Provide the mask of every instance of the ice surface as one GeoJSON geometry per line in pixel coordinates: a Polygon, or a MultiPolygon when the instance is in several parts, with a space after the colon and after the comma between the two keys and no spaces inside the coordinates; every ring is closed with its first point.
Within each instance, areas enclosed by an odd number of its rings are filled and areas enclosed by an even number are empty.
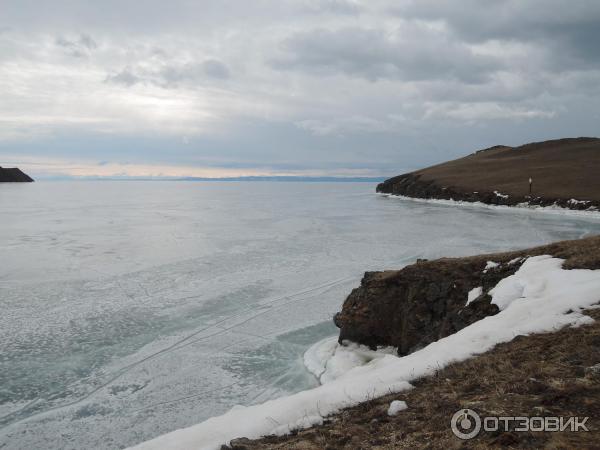
{"type": "Polygon", "coordinates": [[[316,378],[303,367],[303,355],[314,343],[337,333],[330,319],[366,270],[399,268],[420,258],[457,256],[512,249],[600,232],[600,221],[583,217],[511,212],[392,200],[373,193],[375,185],[364,183],[226,183],[120,182],[43,182],[0,186],[0,349],[0,446],[4,449],[111,449],[131,445],[226,412],[236,404],[251,405],[318,385],[316,378]]]}
{"type": "Polygon", "coordinates": [[[319,381],[322,385],[333,381],[347,372],[352,368],[364,365],[376,359],[384,357],[387,354],[396,354],[398,349],[391,347],[383,347],[373,351],[366,346],[350,342],[344,342],[344,345],[338,345],[337,335],[316,343],[307,350],[304,356],[304,363],[306,367],[319,381]]]}
{"type": "Polygon", "coordinates": [[[411,388],[410,381],[432,374],[451,363],[461,361],[489,350],[498,344],[512,340],[515,336],[552,331],[565,326],[577,326],[594,321],[580,311],[600,301],[600,270],[562,270],[563,259],[540,256],[528,259],[515,274],[501,281],[508,283],[517,279],[524,287],[523,296],[510,302],[497,314],[478,321],[407,356],[399,357],[389,354],[352,367],[332,381],[316,388],[245,408],[236,408],[227,413],[191,427],[173,432],[136,446],[136,450],[215,450],[235,437],[255,438],[273,434],[278,435],[323,422],[323,418],[342,409],[385,394],[400,392],[411,388]]]}

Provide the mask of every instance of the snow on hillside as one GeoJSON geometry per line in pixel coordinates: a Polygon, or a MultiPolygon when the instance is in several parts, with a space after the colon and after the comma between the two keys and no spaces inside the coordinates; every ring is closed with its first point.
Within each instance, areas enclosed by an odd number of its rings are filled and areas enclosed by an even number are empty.
{"type": "Polygon", "coordinates": [[[410,355],[399,357],[390,354],[389,349],[377,353],[356,345],[341,347],[332,338],[312,347],[305,358],[309,369],[321,379],[323,384],[316,388],[249,407],[237,406],[224,415],[212,418],[194,426],[172,432],[136,446],[138,450],[191,449],[215,449],[237,437],[259,438],[264,435],[288,433],[292,430],[322,423],[324,417],[374,397],[410,389],[410,381],[429,375],[449,364],[466,359],[489,350],[497,344],[510,341],[516,336],[552,331],[567,326],[578,326],[593,321],[580,311],[600,301],[600,270],[562,270],[563,260],[549,256],[538,256],[527,259],[515,274],[504,279],[490,293],[493,302],[502,310],[496,315],[487,317],[410,355]]]}

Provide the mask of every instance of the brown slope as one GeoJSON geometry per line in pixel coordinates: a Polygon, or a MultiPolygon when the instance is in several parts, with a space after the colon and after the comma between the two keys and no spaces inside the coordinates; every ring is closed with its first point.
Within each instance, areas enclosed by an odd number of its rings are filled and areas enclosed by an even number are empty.
{"type": "MultiPolygon", "coordinates": [[[[567,201],[571,199],[588,200],[593,203],[600,203],[600,138],[574,138],[548,141],[523,145],[519,147],[498,146],[483,150],[459,159],[426,168],[388,180],[378,186],[378,192],[430,198],[446,198],[441,189],[452,193],[456,199],[497,203],[497,196],[492,195],[490,201],[486,201],[485,196],[496,191],[510,196],[520,201],[525,201],[529,193],[528,178],[533,178],[533,198],[537,197],[548,200],[536,203],[547,204],[559,200],[567,201]]],[[[500,203],[512,204],[511,200],[503,203],[499,197],[500,203]]]]}

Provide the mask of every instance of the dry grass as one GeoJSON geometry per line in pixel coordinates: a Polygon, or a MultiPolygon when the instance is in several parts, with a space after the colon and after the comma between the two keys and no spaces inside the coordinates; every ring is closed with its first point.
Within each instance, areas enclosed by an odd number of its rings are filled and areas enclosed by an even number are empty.
{"type": "Polygon", "coordinates": [[[514,148],[501,146],[478,152],[466,157],[416,171],[414,174],[421,175],[423,180],[435,181],[439,186],[453,187],[462,192],[484,191],[491,192],[495,190],[514,196],[524,196],[529,194],[528,178],[532,177],[534,181],[534,195],[549,198],[575,199],[600,201],[600,139],[566,139],[529,144],[514,148]]]}
{"type": "Polygon", "coordinates": [[[597,322],[583,327],[563,329],[553,333],[519,337],[476,358],[449,366],[432,376],[416,381],[414,390],[369,401],[342,412],[322,426],[312,428],[287,437],[270,437],[255,441],[240,440],[232,444],[235,449],[353,449],[452,449],[473,448],[477,449],[498,448],[600,449],[600,378],[586,371],[587,367],[600,363],[600,309],[587,311],[597,322]],[[451,433],[449,423],[454,412],[467,406],[483,415],[524,416],[589,416],[588,432],[538,432],[520,433],[512,432],[482,433],[471,441],[461,441],[451,433]],[[395,417],[388,417],[386,411],[390,401],[396,399],[405,400],[410,408],[395,417]]]}
{"type": "MultiPolygon", "coordinates": [[[[561,241],[550,244],[523,250],[499,253],[480,255],[470,257],[452,258],[442,258],[438,260],[425,262],[424,264],[439,264],[439,270],[450,270],[458,262],[468,263],[472,266],[477,267],[489,260],[503,263],[507,262],[516,257],[544,255],[550,255],[566,260],[562,267],[566,269],[600,269],[600,236],[592,236],[586,238],[574,240],[561,241]],[[448,265],[448,269],[443,267],[448,265]]],[[[391,276],[398,271],[387,271],[385,276],[391,276]]]]}

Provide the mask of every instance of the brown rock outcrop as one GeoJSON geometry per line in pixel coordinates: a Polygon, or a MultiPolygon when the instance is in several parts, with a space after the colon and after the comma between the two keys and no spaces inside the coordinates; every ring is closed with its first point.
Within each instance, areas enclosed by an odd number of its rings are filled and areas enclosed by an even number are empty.
{"type": "Polygon", "coordinates": [[[383,346],[397,346],[399,355],[405,355],[453,333],[487,316],[498,313],[498,308],[490,303],[491,297],[486,293],[502,279],[516,272],[526,257],[547,254],[566,259],[564,268],[598,268],[600,264],[600,236],[573,241],[565,241],[526,250],[461,258],[444,258],[433,261],[422,261],[397,271],[367,272],[363,278],[360,287],[354,289],[345,301],[341,311],[334,317],[334,322],[340,329],[339,341],[349,340],[372,347],[383,346]],[[466,307],[468,293],[476,287],[482,287],[482,294],[466,307]],[[499,263],[496,267],[485,269],[488,261],[499,263]]]}

